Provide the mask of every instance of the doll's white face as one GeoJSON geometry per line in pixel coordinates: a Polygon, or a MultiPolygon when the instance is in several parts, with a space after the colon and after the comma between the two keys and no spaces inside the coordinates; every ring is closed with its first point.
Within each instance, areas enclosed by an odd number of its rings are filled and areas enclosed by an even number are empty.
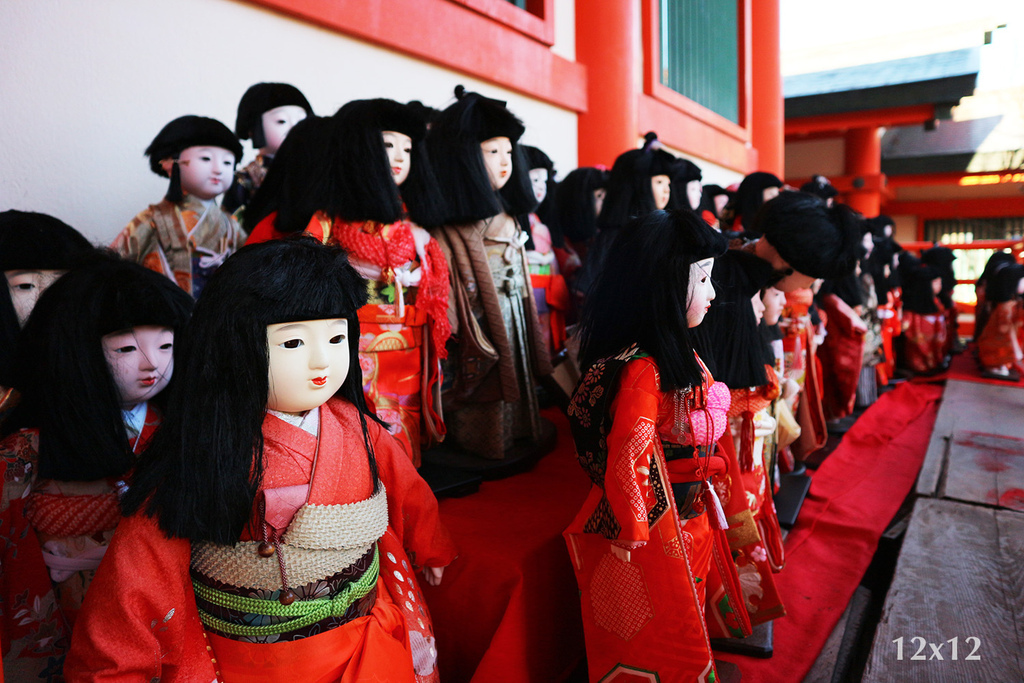
{"type": "Polygon", "coordinates": [[[728,203],[729,199],[729,196],[725,194],[719,194],[714,197],[715,210],[717,215],[721,215],[722,211],[728,203]]]}
{"type": "Polygon", "coordinates": [[[512,143],[508,137],[496,137],[483,141],[480,145],[484,163],[491,183],[492,189],[499,190],[509,181],[513,168],[512,143]]]}
{"type": "Polygon", "coordinates": [[[211,200],[225,192],[232,182],[236,159],[231,151],[218,147],[207,147],[198,146],[187,148],[180,153],[178,162],[182,190],[187,194],[192,195],[204,200],[211,200]]]}
{"type": "Polygon", "coordinates": [[[670,177],[667,175],[656,175],[651,177],[651,187],[656,209],[665,209],[670,199],[671,187],[670,177]]]}
{"type": "Polygon", "coordinates": [[[751,298],[751,303],[757,324],[759,324],[764,317],[765,309],[765,305],[761,298],[759,290],[751,298]]]}
{"type": "Polygon", "coordinates": [[[334,318],[267,325],[267,336],[269,352],[269,381],[268,408],[287,413],[300,414],[324,404],[340,389],[348,375],[350,360],[348,340],[348,321],[343,318],[334,318]]]}
{"type": "Polygon", "coordinates": [[[4,272],[11,301],[20,327],[24,326],[39,297],[43,292],[67,271],[61,270],[13,270],[4,272]]]}
{"type": "Polygon", "coordinates": [[[606,194],[606,188],[598,188],[593,191],[594,203],[595,217],[600,215],[606,194]]]}
{"type": "Polygon", "coordinates": [[[687,308],[687,323],[690,328],[700,325],[716,296],[711,277],[714,262],[711,258],[690,264],[688,301],[687,308]]]}
{"type": "Polygon", "coordinates": [[[785,293],[774,287],[768,287],[761,297],[764,307],[764,319],[767,325],[773,325],[777,324],[780,318],[786,302],[785,293]]]}
{"type": "Polygon", "coordinates": [[[296,105],[285,105],[264,112],[261,117],[261,121],[266,144],[260,149],[262,153],[269,156],[274,156],[292,128],[307,117],[305,109],[296,105]]]}
{"type": "Polygon", "coordinates": [[[174,332],[172,328],[153,325],[145,325],[103,336],[101,341],[105,358],[115,383],[123,409],[129,409],[155,396],[166,387],[171,378],[173,370],[173,350],[174,332]]]}
{"type": "Polygon", "coordinates": [[[866,252],[864,259],[870,256],[872,252],[874,247],[874,243],[872,233],[866,232],[862,237],[862,245],[866,252]]]}
{"type": "Polygon", "coordinates": [[[687,182],[686,189],[687,199],[692,210],[696,211],[700,204],[702,197],[702,185],[700,180],[692,180],[687,182]]]}
{"type": "Polygon", "coordinates": [[[543,202],[546,197],[547,191],[547,185],[549,177],[548,170],[544,168],[536,168],[529,171],[529,175],[535,197],[538,203],[543,202]]]}
{"type": "Polygon", "coordinates": [[[408,177],[411,169],[412,141],[410,137],[399,132],[393,131],[383,131],[382,135],[389,162],[389,166],[396,185],[401,186],[408,177]]]}
{"type": "Polygon", "coordinates": [[[780,192],[780,188],[776,187],[768,187],[763,189],[762,194],[763,202],[766,203],[772,199],[778,196],[780,192]]]}

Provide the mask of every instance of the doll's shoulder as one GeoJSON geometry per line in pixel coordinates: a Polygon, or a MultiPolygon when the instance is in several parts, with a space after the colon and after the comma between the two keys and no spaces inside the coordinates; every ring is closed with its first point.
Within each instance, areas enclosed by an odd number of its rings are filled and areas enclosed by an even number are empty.
{"type": "Polygon", "coordinates": [[[660,376],[657,364],[653,357],[645,354],[635,355],[627,360],[621,372],[619,383],[620,389],[631,389],[658,392],[660,388],[660,376]]]}

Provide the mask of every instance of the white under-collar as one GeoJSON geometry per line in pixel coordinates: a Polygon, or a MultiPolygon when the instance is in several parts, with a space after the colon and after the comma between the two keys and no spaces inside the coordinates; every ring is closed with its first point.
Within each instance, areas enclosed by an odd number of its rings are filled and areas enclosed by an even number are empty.
{"type": "Polygon", "coordinates": [[[299,415],[268,409],[269,413],[288,423],[301,429],[314,436],[318,435],[319,421],[319,408],[307,411],[304,415],[299,415]]]}

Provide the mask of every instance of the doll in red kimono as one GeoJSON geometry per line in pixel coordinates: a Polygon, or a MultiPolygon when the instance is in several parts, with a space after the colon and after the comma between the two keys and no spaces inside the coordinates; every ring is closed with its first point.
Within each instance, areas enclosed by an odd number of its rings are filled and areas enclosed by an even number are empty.
{"type": "Polygon", "coordinates": [[[167,192],[163,200],[144,209],[116,237],[110,248],[122,255],[170,278],[194,298],[198,297],[207,279],[226,258],[245,241],[245,235],[233,216],[218,205],[216,199],[231,186],[236,162],[241,158],[242,148],[235,136],[223,123],[211,118],[190,115],[177,118],[165,125],[144,152],[153,172],[170,180],[167,192]]]}
{"type": "Polygon", "coordinates": [[[550,352],[553,357],[565,348],[566,334],[566,317],[570,303],[570,297],[565,278],[562,274],[565,266],[575,270],[580,264],[574,252],[569,253],[563,239],[560,254],[555,243],[558,228],[547,225],[554,219],[554,196],[557,185],[554,179],[554,165],[548,156],[538,148],[524,145],[523,149],[529,165],[529,176],[538,207],[522,220],[528,225],[529,239],[525,245],[530,277],[539,319],[550,352]]]}
{"type": "Polygon", "coordinates": [[[11,373],[16,340],[32,309],[43,292],[70,268],[93,253],[94,249],[85,237],[57,218],[40,213],[9,210],[0,213],[0,267],[5,279],[0,282],[0,428],[12,408],[17,404],[18,394],[11,386],[11,373]]]}
{"type": "Polygon", "coordinates": [[[0,448],[3,491],[0,506],[0,599],[4,670],[9,680],[59,680],[71,633],[83,600],[120,518],[119,498],[125,489],[124,481],[160,423],[160,394],[172,377],[175,331],[184,325],[193,301],[169,280],[138,265],[96,253],[90,263],[71,270],[44,293],[21,334],[15,356],[15,383],[23,397],[8,421],[0,448]]]}
{"type": "Polygon", "coordinates": [[[286,83],[257,83],[246,90],[238,104],[235,128],[235,133],[240,140],[250,139],[254,148],[258,150],[256,158],[244,167],[236,171],[234,182],[225,194],[222,203],[223,209],[243,219],[239,209],[244,209],[252,195],[261,185],[278,150],[292,127],[314,113],[306,97],[295,87],[286,83]]]}
{"type": "Polygon", "coordinates": [[[360,359],[367,402],[375,414],[389,424],[414,464],[419,467],[422,448],[443,440],[446,431],[440,406],[440,359],[444,358],[451,329],[448,318],[449,276],[446,261],[437,243],[421,225],[434,226],[441,220],[441,195],[425,151],[426,124],[413,107],[385,99],[351,101],[330,118],[310,118],[298,125],[282,146],[279,157],[247,211],[258,221],[248,243],[301,231],[345,248],[354,267],[365,278],[369,301],[359,311],[361,324],[360,359]]]}
{"type": "Polygon", "coordinates": [[[667,681],[713,680],[715,672],[704,616],[704,589],[713,554],[729,553],[724,538],[725,521],[709,477],[726,470],[725,460],[714,453],[714,445],[725,429],[729,398],[728,389],[714,380],[691,343],[692,328],[700,324],[716,292],[712,284],[715,257],[725,252],[726,240],[691,212],[656,211],[631,222],[618,234],[582,315],[581,360],[586,369],[568,411],[578,459],[594,483],[588,499],[564,534],[580,589],[590,681],[662,680],[667,681]]]}
{"type": "Polygon", "coordinates": [[[948,327],[943,306],[938,298],[941,288],[941,273],[933,267],[922,263],[913,255],[904,251],[900,258],[899,274],[902,285],[904,361],[907,368],[914,373],[927,375],[942,371],[947,365],[946,355],[948,327]]]}
{"type": "Polygon", "coordinates": [[[1024,293],[1024,267],[1015,263],[1004,267],[990,277],[986,291],[986,298],[991,307],[991,314],[977,341],[979,362],[983,377],[1009,381],[1018,381],[1024,371],[1024,354],[1021,347],[1021,297],[1024,293]]]}
{"type": "Polygon", "coordinates": [[[428,582],[437,583],[456,552],[438,517],[436,501],[400,446],[366,407],[358,361],[359,309],[366,301],[366,285],[340,250],[302,237],[247,246],[235,254],[212,278],[183,337],[178,389],[170,394],[167,417],[145,461],[139,465],[123,504],[128,517],[121,522],[83,608],[66,667],[67,680],[257,681],[437,681],[436,655],[430,618],[415,575],[422,569],[428,582]]]}
{"type": "Polygon", "coordinates": [[[774,401],[780,396],[780,380],[774,370],[774,354],[758,327],[766,307],[761,298],[761,290],[769,285],[773,272],[770,264],[749,253],[732,249],[716,262],[716,286],[718,293],[701,328],[713,359],[712,372],[730,389],[731,399],[727,429],[719,444],[719,451],[728,463],[728,470],[714,476],[713,482],[724,509],[728,524],[729,554],[742,587],[742,604],[727,600],[729,579],[723,575],[721,565],[714,566],[708,578],[708,629],[712,637],[742,637],[750,634],[733,621],[736,612],[746,610],[751,626],[785,615],[785,610],[773,577],[784,565],[781,535],[772,497],[777,422],[773,410],[774,401]]]}

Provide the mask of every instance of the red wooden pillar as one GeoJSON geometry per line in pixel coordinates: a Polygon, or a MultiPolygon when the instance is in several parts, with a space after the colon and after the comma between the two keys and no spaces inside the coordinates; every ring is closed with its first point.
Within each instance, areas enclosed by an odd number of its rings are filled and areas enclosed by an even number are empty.
{"type": "Polygon", "coordinates": [[[845,172],[847,176],[852,176],[853,188],[845,197],[846,203],[867,217],[873,217],[879,214],[881,202],[881,148],[879,130],[877,126],[849,129],[845,136],[845,172]]]}
{"type": "Polygon", "coordinates": [[[769,172],[781,178],[785,176],[784,159],[784,98],[782,84],[780,53],[780,11],[779,0],[755,0],[750,4],[751,12],[752,90],[752,144],[758,152],[757,170],[769,172]]]}
{"type": "Polygon", "coordinates": [[[640,89],[639,74],[634,61],[640,53],[637,0],[603,0],[598,4],[588,0],[576,0],[576,60],[587,67],[587,111],[578,116],[578,157],[580,166],[603,164],[610,167],[619,154],[638,145],[638,96],[640,89]]]}

